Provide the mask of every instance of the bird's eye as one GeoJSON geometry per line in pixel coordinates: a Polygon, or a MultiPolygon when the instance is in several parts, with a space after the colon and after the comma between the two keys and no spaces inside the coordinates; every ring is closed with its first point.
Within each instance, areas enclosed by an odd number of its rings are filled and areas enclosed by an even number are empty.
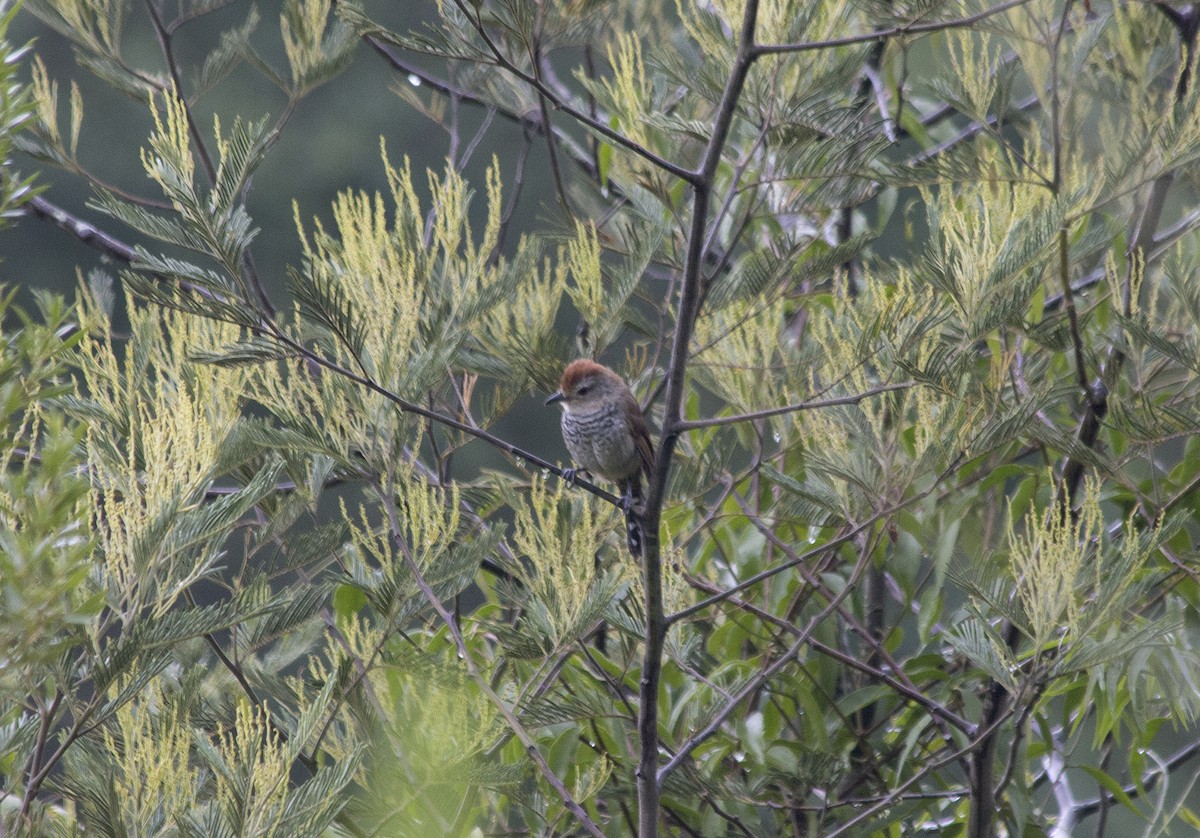
{"type": "Polygon", "coordinates": [[[584,385],[579,387],[577,391],[577,395],[586,395],[590,391],[591,387],[590,385],[584,385]]]}

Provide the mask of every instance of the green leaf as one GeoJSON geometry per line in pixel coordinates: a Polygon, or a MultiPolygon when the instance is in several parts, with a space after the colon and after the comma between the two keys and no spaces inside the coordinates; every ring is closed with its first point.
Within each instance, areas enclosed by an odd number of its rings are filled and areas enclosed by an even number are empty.
{"type": "Polygon", "coordinates": [[[194,351],[189,355],[189,359],[198,363],[209,363],[219,366],[231,367],[253,365],[295,357],[295,351],[277,341],[267,338],[257,338],[252,340],[228,344],[215,351],[194,351]]]}
{"type": "Polygon", "coordinates": [[[363,591],[353,585],[342,584],[335,587],[332,601],[335,613],[342,621],[348,619],[363,609],[367,603],[367,596],[363,591]]]}
{"type": "Polygon", "coordinates": [[[1124,806],[1141,817],[1146,817],[1134,800],[1121,786],[1115,779],[1097,767],[1085,764],[1074,766],[1080,768],[1091,776],[1105,790],[1124,806]]]}

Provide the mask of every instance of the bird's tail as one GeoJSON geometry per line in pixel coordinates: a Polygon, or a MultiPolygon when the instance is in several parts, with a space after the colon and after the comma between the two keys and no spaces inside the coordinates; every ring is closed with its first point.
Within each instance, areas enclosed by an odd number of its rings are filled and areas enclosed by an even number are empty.
{"type": "Polygon", "coordinates": [[[631,555],[636,559],[640,559],[642,555],[642,545],[643,537],[641,517],[642,509],[642,488],[640,475],[636,475],[625,487],[626,491],[627,503],[625,511],[626,520],[627,544],[631,555]]]}

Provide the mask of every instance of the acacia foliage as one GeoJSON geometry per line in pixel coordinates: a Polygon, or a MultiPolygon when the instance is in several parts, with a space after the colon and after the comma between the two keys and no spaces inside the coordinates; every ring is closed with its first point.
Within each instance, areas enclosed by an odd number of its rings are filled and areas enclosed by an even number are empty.
{"type": "Polygon", "coordinates": [[[1195,181],[1200,115],[1192,72],[1198,7],[1011,0],[1001,4],[723,0],[702,4],[442,0],[420,27],[389,29],[370,5],[288,0],[277,22],[282,57],[264,48],[275,32],[254,10],[191,70],[177,56],[225,3],[29,0],[26,10],[73,44],[79,68],[145,105],[151,135],[136,140],[146,181],[117,185],[96,179],[79,159],[86,101],[73,84],[62,125],[58,81],[34,51],[27,90],[38,119],[15,139],[17,164],[64,168],[97,188],[84,219],[10,187],[32,224],[53,223],[126,267],[89,266],[70,321],[56,302],[8,333],[0,379],[12,440],[2,453],[3,638],[19,638],[0,670],[0,773],[4,828],[34,834],[317,835],[634,834],[1088,834],[1131,821],[1153,834],[1192,823],[1197,686],[1198,323],[1195,181]],[[303,254],[279,292],[253,257],[255,240],[298,233],[257,227],[246,203],[261,166],[286,141],[294,109],[358,56],[393,68],[402,107],[445,129],[448,157],[442,170],[416,173],[401,150],[380,145],[386,192],[341,191],[326,219],[295,218],[303,254]],[[627,376],[655,426],[657,460],[643,511],[645,566],[625,556],[622,517],[605,487],[560,481],[559,444],[520,445],[494,429],[528,394],[552,392],[558,369],[578,352],[603,359],[627,376]],[[545,157],[557,217],[513,241],[532,148],[545,157]],[[283,99],[269,118],[220,112],[219,83],[246,74],[267,78],[283,99]],[[496,155],[479,184],[463,173],[498,119],[522,127],[525,144],[496,155]],[[131,20],[155,35],[158,58],[129,48],[131,20]],[[485,115],[469,136],[458,114],[473,107],[485,115]],[[501,456],[502,467],[479,470],[480,448],[501,456]],[[221,115],[209,126],[194,116],[201,102],[221,115]]]}

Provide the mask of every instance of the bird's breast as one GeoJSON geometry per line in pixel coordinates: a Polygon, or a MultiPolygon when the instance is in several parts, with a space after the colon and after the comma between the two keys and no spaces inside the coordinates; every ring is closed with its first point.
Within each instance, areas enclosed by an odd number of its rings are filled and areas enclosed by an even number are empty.
{"type": "Polygon", "coordinates": [[[622,481],[638,471],[640,466],[636,445],[630,430],[627,418],[622,414],[620,404],[587,410],[572,409],[562,415],[562,430],[565,443],[573,459],[578,466],[616,482],[622,481]]]}

